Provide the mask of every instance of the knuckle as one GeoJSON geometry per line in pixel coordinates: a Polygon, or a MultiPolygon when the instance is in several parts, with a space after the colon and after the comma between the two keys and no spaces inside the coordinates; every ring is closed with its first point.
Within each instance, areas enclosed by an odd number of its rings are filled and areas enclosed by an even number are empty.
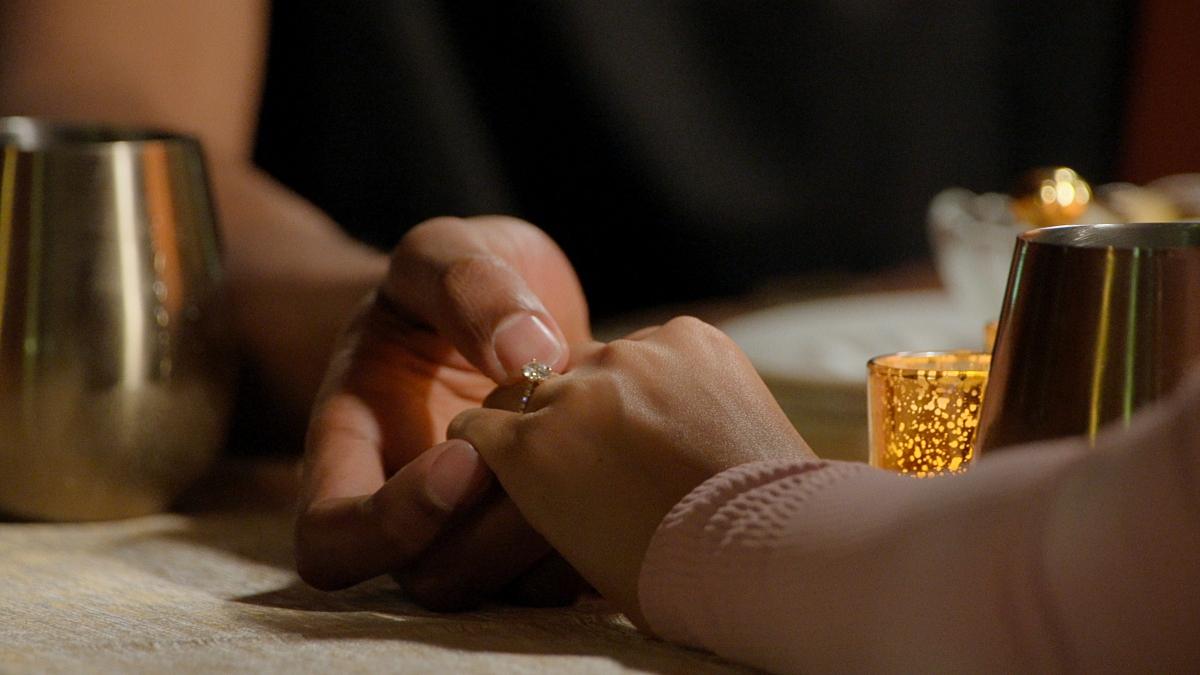
{"type": "Polygon", "coordinates": [[[638,357],[638,354],[644,346],[635,341],[624,339],[617,339],[605,344],[598,349],[594,357],[594,364],[602,369],[622,367],[638,357]]]}
{"type": "Polygon", "coordinates": [[[664,327],[688,333],[705,333],[716,330],[714,327],[696,317],[688,315],[683,315],[671,319],[664,327]]]}
{"type": "Polygon", "coordinates": [[[622,339],[609,343],[604,372],[608,376],[605,383],[597,382],[595,386],[604,387],[614,387],[613,373],[644,370],[649,362],[653,362],[657,356],[657,348],[649,343],[622,339]]]}
{"type": "Polygon", "coordinates": [[[722,348],[733,344],[731,339],[722,331],[716,327],[695,317],[685,315],[673,319],[667,323],[665,327],[689,340],[694,340],[714,348],[722,348]]]}
{"type": "Polygon", "coordinates": [[[450,233],[460,230],[465,224],[460,218],[444,216],[426,220],[413,227],[404,235],[393,249],[390,259],[392,271],[403,270],[415,258],[420,257],[421,252],[433,247],[450,233]]]}
{"type": "Polygon", "coordinates": [[[589,365],[598,368],[603,368],[609,366],[617,356],[619,339],[599,346],[592,355],[590,361],[589,365]]]}
{"type": "Polygon", "coordinates": [[[452,419],[447,427],[447,438],[454,438],[463,439],[470,442],[470,435],[475,414],[475,410],[470,408],[460,412],[452,419]]]}
{"type": "Polygon", "coordinates": [[[401,245],[407,244],[419,248],[430,240],[439,240],[448,233],[455,233],[467,227],[466,221],[461,218],[452,216],[439,216],[423,221],[410,229],[401,239],[401,245]]]}
{"type": "Polygon", "coordinates": [[[442,292],[452,300],[459,300],[470,295],[479,293],[481,289],[494,288],[501,284],[504,278],[509,277],[512,273],[507,263],[494,255],[480,254],[456,259],[443,269],[440,276],[440,287],[442,292]]]}

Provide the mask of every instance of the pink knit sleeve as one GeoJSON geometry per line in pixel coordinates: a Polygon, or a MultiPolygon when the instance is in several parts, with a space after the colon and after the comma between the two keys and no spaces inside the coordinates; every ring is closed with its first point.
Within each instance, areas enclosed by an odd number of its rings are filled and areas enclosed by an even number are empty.
{"type": "Polygon", "coordinates": [[[1032,671],[1137,669],[1162,672],[1200,664],[1200,381],[1199,375],[1173,400],[1136,419],[1132,428],[1110,431],[1093,450],[1078,440],[1040,444],[992,455],[967,474],[930,480],[910,479],[857,464],[821,461],[756,463],[725,471],[694,490],[665,517],[650,545],[640,575],[640,602],[651,628],[666,639],[708,649],[738,661],[779,672],[876,671],[1032,671]]]}

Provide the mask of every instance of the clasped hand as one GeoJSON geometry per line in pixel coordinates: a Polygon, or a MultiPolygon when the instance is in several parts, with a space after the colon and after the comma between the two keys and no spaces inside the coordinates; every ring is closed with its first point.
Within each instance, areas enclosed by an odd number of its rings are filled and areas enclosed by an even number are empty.
{"type": "MultiPolygon", "coordinates": [[[[590,343],[573,348],[570,373],[543,381],[534,391],[523,414],[492,408],[463,411],[450,426],[449,436],[466,440],[479,451],[527,520],[603,595],[642,626],[637,596],[637,582],[641,563],[655,529],[673,506],[704,480],[734,466],[760,460],[808,458],[812,456],[742,352],[720,330],[686,316],[607,344],[590,343]]],[[[507,398],[503,389],[491,398],[507,398]]]]}
{"type": "Polygon", "coordinates": [[[459,609],[506,591],[517,599],[541,603],[570,600],[581,586],[576,575],[551,549],[551,544],[597,589],[638,622],[637,575],[650,537],[669,509],[699,483],[727,468],[751,461],[812,456],[739,349],[719,331],[695,319],[681,318],[607,344],[591,342],[583,298],[571,267],[556,246],[536,228],[511,218],[433,220],[413,230],[397,248],[388,278],[349,328],[315,408],[308,436],[302,509],[297,528],[298,566],[303,579],[321,588],[341,588],[384,573],[393,574],[417,602],[439,609],[459,609]],[[534,357],[564,373],[539,384],[523,413],[479,406],[512,399],[512,374],[534,357]]]}
{"type": "Polygon", "coordinates": [[[590,339],[586,306],[573,270],[557,246],[541,231],[522,221],[499,216],[467,219],[439,218],[411,229],[393,252],[387,276],[353,319],[337,347],[309,423],[296,540],[297,567],[302,579],[321,589],[340,589],[382,574],[393,574],[417,602],[436,609],[462,609],[507,590],[524,602],[548,603],[570,599],[581,584],[494,484],[492,475],[473,449],[461,441],[445,442],[445,428],[458,412],[480,405],[489,391],[527,361],[535,358],[562,370],[569,360],[568,344],[590,339]]]}

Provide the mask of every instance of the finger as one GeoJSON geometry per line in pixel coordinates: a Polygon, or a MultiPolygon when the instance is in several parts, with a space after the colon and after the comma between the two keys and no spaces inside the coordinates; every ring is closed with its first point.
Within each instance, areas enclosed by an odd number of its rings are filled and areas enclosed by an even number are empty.
{"type": "Polygon", "coordinates": [[[509,498],[502,493],[495,492],[495,499],[433,544],[414,564],[393,575],[413,600],[424,606],[441,611],[459,611],[475,607],[487,598],[495,597],[501,590],[532,567],[551,550],[542,537],[527,524],[521,513],[509,498]]]}
{"type": "MultiPolygon", "coordinates": [[[[476,503],[492,482],[491,474],[470,445],[461,441],[449,441],[433,447],[405,466],[372,493],[326,497],[310,501],[299,516],[296,531],[297,565],[301,578],[315,587],[328,590],[346,587],[408,564],[424,551],[456,515],[476,503]]],[[[357,476],[346,481],[345,486],[353,486],[361,477],[357,476]]]]}
{"type": "MultiPolygon", "coordinates": [[[[539,477],[546,474],[556,462],[551,453],[546,453],[544,448],[530,446],[533,435],[528,431],[539,412],[517,413],[485,408],[463,411],[450,423],[447,433],[449,438],[465,440],[476,448],[507,493],[524,506],[530,505],[522,496],[530,495],[540,498],[542,491],[539,477]]],[[[526,513],[527,520],[536,528],[539,524],[526,513]]]]}
{"type": "MultiPolygon", "coordinates": [[[[483,407],[520,413],[536,411],[543,406],[535,398],[547,400],[546,394],[555,387],[558,374],[554,374],[550,379],[537,383],[530,387],[530,382],[524,379],[510,381],[495,388],[483,401],[483,407]]],[[[568,370],[587,365],[605,347],[604,343],[592,341],[578,343],[572,347],[571,360],[568,370]]]]}
{"type": "MultiPolygon", "coordinates": [[[[483,407],[514,412],[532,411],[540,407],[532,404],[532,395],[539,389],[548,385],[548,381],[538,383],[531,392],[528,387],[529,382],[523,378],[511,380],[494,388],[483,401],[483,407]],[[527,392],[531,398],[522,404],[527,392]]],[[[597,353],[605,347],[604,343],[592,341],[587,341],[572,345],[571,362],[567,367],[568,372],[578,366],[585,365],[593,359],[597,353]]]]}
{"type": "Polygon", "coordinates": [[[461,439],[470,443],[491,466],[491,459],[501,457],[508,452],[512,451],[516,443],[516,426],[523,415],[519,413],[487,408],[465,410],[453,419],[447,429],[447,437],[453,439],[461,439]]]}
{"type": "Polygon", "coordinates": [[[522,400],[526,395],[528,383],[521,381],[496,387],[483,401],[483,407],[512,412],[522,412],[522,400]]]}
{"type": "Polygon", "coordinates": [[[483,407],[517,413],[533,412],[541,407],[534,401],[535,397],[546,399],[544,392],[555,387],[558,375],[554,374],[549,378],[541,381],[517,380],[496,387],[483,401],[483,407]]]}
{"type": "MultiPolygon", "coordinates": [[[[381,487],[385,479],[385,469],[380,451],[383,431],[376,414],[362,398],[344,391],[338,391],[327,396],[313,412],[306,438],[306,451],[304,460],[301,502],[302,507],[317,501],[332,498],[369,494],[381,487]]],[[[344,368],[345,353],[335,357],[331,372],[344,368]]],[[[326,388],[336,387],[327,383],[326,388]]]]}
{"type": "Polygon", "coordinates": [[[430,326],[456,347],[474,366],[498,383],[505,381],[523,365],[534,359],[561,369],[568,359],[567,338],[541,295],[551,295],[560,311],[573,313],[570,324],[587,326],[585,317],[575,315],[586,310],[577,279],[561,250],[540,230],[514,219],[486,218],[472,220],[440,218],[423,223],[406,235],[394,252],[382,297],[417,322],[430,326]]]}

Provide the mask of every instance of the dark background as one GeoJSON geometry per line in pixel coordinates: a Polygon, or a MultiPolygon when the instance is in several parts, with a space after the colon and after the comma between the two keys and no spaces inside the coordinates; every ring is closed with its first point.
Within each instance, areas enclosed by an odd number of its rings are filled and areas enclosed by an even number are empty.
{"type": "Polygon", "coordinates": [[[275,5],[256,159],[264,168],[320,206],[352,234],[380,248],[390,248],[407,228],[431,216],[509,212],[547,229],[576,264],[597,318],[647,305],[742,292],[775,279],[824,271],[868,272],[925,256],[924,213],[930,197],[949,185],[1001,192],[1029,167],[1064,163],[1097,184],[1115,178],[1131,80],[1131,42],[1141,14],[1130,2],[825,0],[784,2],[603,0],[479,2],[290,0],[275,5]]]}

